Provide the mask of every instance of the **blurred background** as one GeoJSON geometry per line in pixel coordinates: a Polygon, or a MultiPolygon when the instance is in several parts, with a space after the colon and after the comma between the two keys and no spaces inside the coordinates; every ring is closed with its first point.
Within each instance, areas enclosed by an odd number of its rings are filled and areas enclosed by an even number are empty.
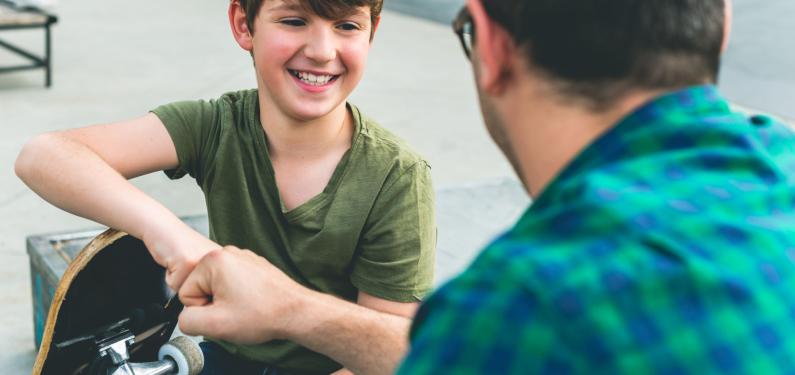
{"type": "MultiPolygon", "coordinates": [[[[57,210],[32,193],[14,176],[13,163],[24,141],[41,132],[134,118],[159,105],[179,100],[216,98],[225,92],[255,87],[251,58],[234,43],[228,29],[225,1],[194,1],[184,0],[135,2],[115,0],[48,1],[49,8],[59,19],[52,32],[53,62],[53,86],[46,90],[42,70],[0,74],[0,254],[0,338],[0,374],[21,374],[30,372],[34,355],[29,269],[24,237],[35,234],[93,228],[97,225],[57,210]]],[[[448,23],[464,2],[460,0],[386,0],[386,9],[372,49],[366,75],[350,100],[369,115],[407,140],[430,161],[437,188],[481,183],[515,177],[482,126],[469,65],[448,23]]],[[[734,34],[723,65],[719,88],[736,104],[788,118],[795,118],[795,49],[793,45],[795,38],[795,2],[791,0],[735,0],[734,34]]],[[[181,216],[205,213],[202,193],[189,178],[172,183],[159,173],[137,179],[133,182],[181,216]]],[[[42,30],[0,31],[0,39],[40,52],[43,48],[42,30]]],[[[0,66],[26,62],[0,47],[0,66]]]]}

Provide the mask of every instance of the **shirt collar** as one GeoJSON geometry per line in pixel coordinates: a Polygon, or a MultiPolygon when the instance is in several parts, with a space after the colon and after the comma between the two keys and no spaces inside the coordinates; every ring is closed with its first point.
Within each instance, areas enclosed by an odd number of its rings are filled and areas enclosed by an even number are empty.
{"type": "Polygon", "coordinates": [[[540,203],[553,198],[558,190],[569,180],[585,174],[589,171],[614,161],[623,159],[639,151],[632,140],[641,137],[653,137],[656,128],[655,124],[674,126],[673,122],[680,123],[687,119],[691,119],[711,115],[728,114],[730,110],[728,103],[719,93],[716,87],[712,85],[704,85],[691,87],[661,95],[641,106],[627,116],[612,127],[579,153],[558,175],[544,190],[535,202],[540,203]]]}

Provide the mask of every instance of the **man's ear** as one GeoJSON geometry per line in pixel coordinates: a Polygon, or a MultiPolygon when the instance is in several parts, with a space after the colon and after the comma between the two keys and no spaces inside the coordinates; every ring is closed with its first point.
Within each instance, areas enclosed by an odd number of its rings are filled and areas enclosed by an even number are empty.
{"type": "Polygon", "coordinates": [[[724,0],[724,29],[723,40],[721,49],[721,53],[723,53],[727,50],[729,43],[732,28],[733,16],[733,0],[724,0]]]}
{"type": "Polygon", "coordinates": [[[490,94],[498,94],[502,92],[506,83],[508,83],[511,73],[512,56],[517,50],[510,35],[503,27],[492,20],[487,14],[480,0],[468,0],[467,5],[474,22],[475,38],[473,45],[472,57],[478,59],[479,63],[474,65],[478,67],[479,87],[490,94]]]}
{"type": "Polygon", "coordinates": [[[228,16],[233,35],[240,47],[247,51],[251,52],[253,49],[253,34],[249,28],[247,22],[246,13],[238,0],[235,0],[230,2],[228,10],[228,16]]]}

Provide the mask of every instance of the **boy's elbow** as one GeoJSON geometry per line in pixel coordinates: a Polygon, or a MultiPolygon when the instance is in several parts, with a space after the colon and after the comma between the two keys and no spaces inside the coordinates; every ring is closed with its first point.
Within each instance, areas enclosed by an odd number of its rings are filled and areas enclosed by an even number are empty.
{"type": "Polygon", "coordinates": [[[21,180],[25,181],[33,168],[33,161],[35,158],[36,150],[41,142],[40,139],[43,135],[39,135],[30,140],[25,144],[15,160],[14,167],[15,173],[21,180]]]}
{"type": "Polygon", "coordinates": [[[46,133],[34,137],[25,144],[17,157],[14,165],[15,173],[22,181],[27,181],[35,170],[37,166],[37,160],[39,160],[41,155],[52,148],[52,144],[57,136],[53,133],[46,133]]]}

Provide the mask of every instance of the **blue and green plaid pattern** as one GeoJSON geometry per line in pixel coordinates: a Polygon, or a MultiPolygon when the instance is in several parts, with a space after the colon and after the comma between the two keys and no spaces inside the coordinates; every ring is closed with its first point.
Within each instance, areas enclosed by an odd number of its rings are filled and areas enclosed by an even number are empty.
{"type": "Polygon", "coordinates": [[[662,374],[706,374],[710,373],[795,374],[795,188],[795,137],[787,127],[764,116],[748,117],[732,112],[714,87],[702,85],[660,97],[634,112],[584,150],[544,191],[514,227],[491,244],[465,272],[432,295],[420,309],[412,329],[412,349],[401,369],[400,374],[525,374],[529,373],[662,374]]]}

